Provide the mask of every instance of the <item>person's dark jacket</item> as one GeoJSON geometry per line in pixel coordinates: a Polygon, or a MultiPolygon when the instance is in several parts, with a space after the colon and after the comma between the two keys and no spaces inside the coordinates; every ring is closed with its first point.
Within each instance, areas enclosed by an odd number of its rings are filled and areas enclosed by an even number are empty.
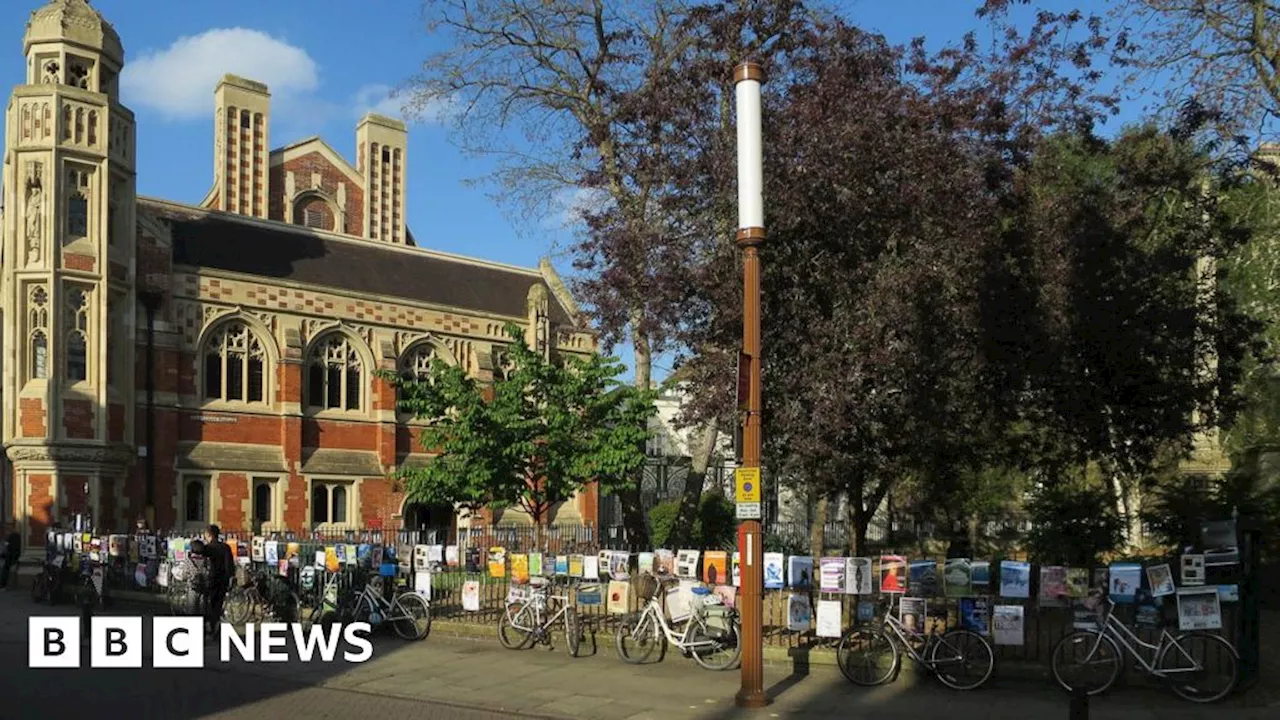
{"type": "Polygon", "coordinates": [[[3,560],[11,566],[16,565],[21,555],[21,539],[19,533],[15,532],[9,535],[6,541],[3,560]]]}
{"type": "Polygon", "coordinates": [[[211,584],[226,584],[230,578],[233,571],[233,560],[229,546],[220,540],[206,544],[205,553],[210,580],[211,584]]]}

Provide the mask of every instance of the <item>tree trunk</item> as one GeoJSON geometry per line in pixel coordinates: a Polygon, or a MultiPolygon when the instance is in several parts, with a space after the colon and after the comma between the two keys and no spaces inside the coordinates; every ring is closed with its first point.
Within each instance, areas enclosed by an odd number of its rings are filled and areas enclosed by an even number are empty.
{"type": "Polygon", "coordinates": [[[691,467],[684,486],[678,511],[672,531],[672,540],[668,543],[673,547],[686,547],[691,537],[701,498],[704,491],[707,473],[718,437],[718,422],[714,418],[703,427],[703,431],[699,434],[697,446],[692,449],[691,467]]]}
{"type": "MultiPolygon", "coordinates": [[[[647,519],[642,505],[641,486],[644,471],[642,467],[634,481],[625,485],[619,492],[624,524],[630,551],[637,552],[649,549],[650,542],[647,519]]],[[[635,387],[646,392],[651,386],[651,349],[648,337],[642,327],[642,311],[636,310],[631,316],[631,334],[634,352],[634,373],[635,387]]]]}
{"type": "Polygon", "coordinates": [[[827,518],[828,500],[826,496],[820,496],[817,500],[810,525],[810,545],[811,555],[816,559],[826,555],[825,540],[825,527],[827,518]]]}
{"type": "Polygon", "coordinates": [[[867,551],[867,544],[866,537],[869,520],[865,511],[863,504],[861,483],[857,483],[849,494],[846,503],[846,520],[848,528],[849,551],[850,557],[862,557],[867,551]]]}
{"type": "Polygon", "coordinates": [[[969,552],[969,557],[976,557],[982,554],[978,546],[978,539],[979,519],[977,513],[972,513],[968,519],[968,530],[969,552]]]}

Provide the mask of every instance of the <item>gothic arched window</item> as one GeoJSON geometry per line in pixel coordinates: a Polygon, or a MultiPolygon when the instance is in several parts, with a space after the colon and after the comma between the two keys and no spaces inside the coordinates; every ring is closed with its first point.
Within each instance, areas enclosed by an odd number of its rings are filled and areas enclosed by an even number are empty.
{"type": "Polygon", "coordinates": [[[87,381],[88,377],[88,316],[89,300],[87,292],[81,288],[71,287],[68,291],[66,310],[66,326],[67,330],[66,345],[66,373],[68,381],[72,383],[87,381]]]}
{"type": "Polygon", "coordinates": [[[33,379],[44,379],[48,377],[48,338],[47,333],[49,324],[48,313],[48,294],[44,286],[38,285],[32,288],[29,294],[28,300],[30,343],[30,355],[28,367],[29,377],[33,379]]]}
{"type": "Polygon", "coordinates": [[[417,380],[424,381],[429,379],[433,360],[442,357],[436,347],[430,343],[424,342],[411,347],[401,360],[400,376],[407,380],[417,380]]]}
{"type": "Polygon", "coordinates": [[[308,361],[308,406],[323,409],[360,410],[362,400],[363,366],[354,342],[342,333],[335,332],[323,338],[312,348],[308,361]]]}
{"type": "Polygon", "coordinates": [[[204,385],[204,396],[206,400],[214,400],[263,403],[266,395],[265,379],[266,353],[261,340],[243,321],[233,320],[221,324],[205,343],[203,351],[204,385]]]}

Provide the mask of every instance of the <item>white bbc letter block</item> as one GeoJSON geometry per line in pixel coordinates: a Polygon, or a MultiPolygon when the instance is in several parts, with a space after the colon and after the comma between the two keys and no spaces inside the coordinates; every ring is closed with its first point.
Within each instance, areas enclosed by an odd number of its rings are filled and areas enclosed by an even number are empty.
{"type": "Polygon", "coordinates": [[[29,668],[76,668],[80,666],[81,643],[80,638],[80,618],[73,616],[29,617],[28,645],[29,649],[29,668]]]}
{"type": "Polygon", "coordinates": [[[153,621],[153,666],[159,668],[204,668],[204,619],[200,617],[178,617],[155,617],[153,621]]]}
{"type": "Polygon", "coordinates": [[[110,617],[94,616],[91,621],[91,666],[95,668],[142,668],[143,622],[141,617],[110,617]]]}
{"type": "Polygon", "coordinates": [[[287,649],[287,638],[289,634],[289,625],[284,623],[263,623],[260,628],[260,646],[259,659],[263,662],[288,662],[290,658],[287,649]]]}

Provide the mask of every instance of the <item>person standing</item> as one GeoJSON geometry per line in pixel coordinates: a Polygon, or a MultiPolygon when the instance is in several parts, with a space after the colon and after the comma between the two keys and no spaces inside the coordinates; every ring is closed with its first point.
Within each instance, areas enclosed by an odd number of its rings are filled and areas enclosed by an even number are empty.
{"type": "Polygon", "coordinates": [[[214,634],[221,623],[224,603],[232,575],[233,563],[230,548],[220,539],[221,531],[217,524],[210,524],[205,532],[205,551],[208,580],[206,592],[205,615],[206,627],[208,634],[214,634]]]}
{"type": "Polygon", "coordinates": [[[9,578],[11,573],[16,574],[21,552],[21,540],[19,532],[13,532],[8,537],[4,547],[3,556],[0,560],[0,589],[7,591],[9,578]]]}

